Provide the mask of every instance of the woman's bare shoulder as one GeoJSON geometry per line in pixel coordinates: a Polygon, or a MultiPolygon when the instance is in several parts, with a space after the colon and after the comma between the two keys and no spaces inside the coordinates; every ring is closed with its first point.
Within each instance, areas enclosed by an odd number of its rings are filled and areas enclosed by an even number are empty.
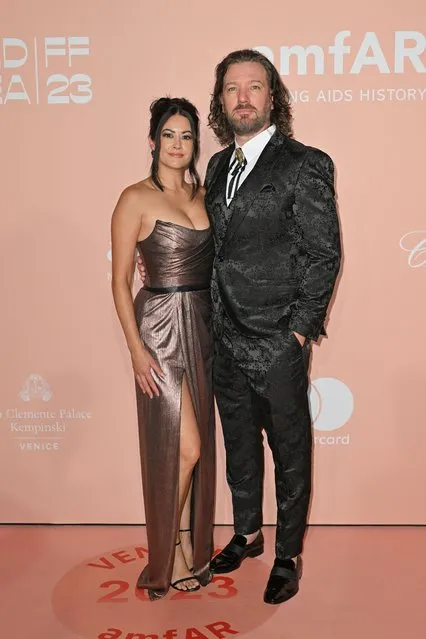
{"type": "Polygon", "coordinates": [[[147,198],[152,197],[152,195],[155,191],[151,184],[150,178],[147,178],[136,183],[130,185],[125,188],[121,194],[120,198],[130,203],[139,201],[144,200],[147,198]]]}
{"type": "Polygon", "coordinates": [[[152,197],[156,194],[150,183],[150,179],[147,178],[136,183],[130,185],[125,188],[120,195],[116,208],[116,212],[121,211],[129,213],[133,213],[140,216],[146,208],[146,206],[150,204],[152,197]]]}

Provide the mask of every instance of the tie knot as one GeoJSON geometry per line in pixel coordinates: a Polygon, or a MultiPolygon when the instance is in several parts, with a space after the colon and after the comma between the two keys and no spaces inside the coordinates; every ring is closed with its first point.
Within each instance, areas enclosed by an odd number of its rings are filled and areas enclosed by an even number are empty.
{"type": "Polygon", "coordinates": [[[237,160],[240,167],[244,165],[246,161],[245,158],[244,154],[241,148],[237,147],[235,151],[235,156],[237,160]]]}

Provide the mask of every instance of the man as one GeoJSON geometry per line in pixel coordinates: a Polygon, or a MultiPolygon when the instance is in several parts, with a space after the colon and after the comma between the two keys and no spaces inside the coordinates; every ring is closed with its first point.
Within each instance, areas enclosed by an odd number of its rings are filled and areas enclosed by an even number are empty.
{"type": "Polygon", "coordinates": [[[271,604],[283,602],[296,594],[301,571],[301,554],[310,497],[311,471],[311,424],[307,392],[310,341],[324,334],[323,324],[340,265],[340,240],[333,185],[334,172],[332,160],[325,153],[292,140],[289,94],[274,66],[261,54],[251,49],[230,53],[218,66],[208,122],[221,143],[230,145],[210,159],[206,177],[206,205],[214,232],[216,252],[212,284],[215,344],[214,384],[226,448],[227,478],[232,493],[235,534],[232,540],[212,562],[212,569],[217,573],[232,572],[245,558],[263,553],[262,505],[264,457],[261,431],[265,429],[274,459],[277,503],[276,557],[264,595],[264,601],[271,604]]]}
{"type": "Polygon", "coordinates": [[[213,323],[215,342],[214,389],[222,423],[226,452],[227,479],[232,494],[235,534],[229,544],[212,560],[211,567],[215,573],[227,573],[237,569],[246,558],[263,553],[262,508],[264,460],[262,429],[266,432],[274,460],[277,504],[276,557],[264,595],[265,603],[278,604],[297,594],[301,572],[301,555],[310,499],[312,434],[307,391],[310,342],[325,333],[323,325],[340,265],[340,240],[334,193],[334,170],[332,160],[320,150],[305,146],[292,138],[290,97],[275,67],[261,54],[252,49],[230,53],[216,68],[216,80],[210,108],[209,124],[225,148],[210,159],[206,175],[206,205],[214,233],[216,253],[212,279],[213,323]]]}

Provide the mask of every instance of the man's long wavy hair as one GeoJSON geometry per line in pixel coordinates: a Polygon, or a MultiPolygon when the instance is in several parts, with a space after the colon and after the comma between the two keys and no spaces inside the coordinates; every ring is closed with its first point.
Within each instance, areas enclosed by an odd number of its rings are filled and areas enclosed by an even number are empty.
{"type": "Polygon", "coordinates": [[[230,65],[245,62],[256,62],[262,65],[266,71],[269,82],[269,86],[273,100],[273,108],[271,112],[271,124],[275,124],[278,130],[287,137],[293,137],[291,99],[290,92],[284,84],[276,68],[263,54],[251,49],[244,49],[229,53],[217,66],[215,73],[215,85],[211,98],[208,122],[220,143],[225,147],[234,141],[234,133],[222,106],[221,99],[223,88],[224,77],[230,65]]]}

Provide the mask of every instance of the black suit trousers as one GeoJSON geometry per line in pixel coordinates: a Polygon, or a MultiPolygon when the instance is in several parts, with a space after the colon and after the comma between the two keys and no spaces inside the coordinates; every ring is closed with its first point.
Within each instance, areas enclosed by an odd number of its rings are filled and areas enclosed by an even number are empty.
{"type": "Polygon", "coordinates": [[[294,557],[302,552],[311,492],[312,435],[308,396],[308,370],[310,354],[310,344],[307,340],[303,348],[293,333],[289,333],[280,340],[280,346],[267,368],[257,375],[234,355],[231,342],[224,338],[216,340],[214,368],[214,388],[223,430],[226,453],[227,480],[232,494],[235,533],[250,534],[257,531],[262,525],[262,512],[264,467],[263,430],[265,430],[274,460],[277,509],[276,556],[282,559],[294,557]]]}

